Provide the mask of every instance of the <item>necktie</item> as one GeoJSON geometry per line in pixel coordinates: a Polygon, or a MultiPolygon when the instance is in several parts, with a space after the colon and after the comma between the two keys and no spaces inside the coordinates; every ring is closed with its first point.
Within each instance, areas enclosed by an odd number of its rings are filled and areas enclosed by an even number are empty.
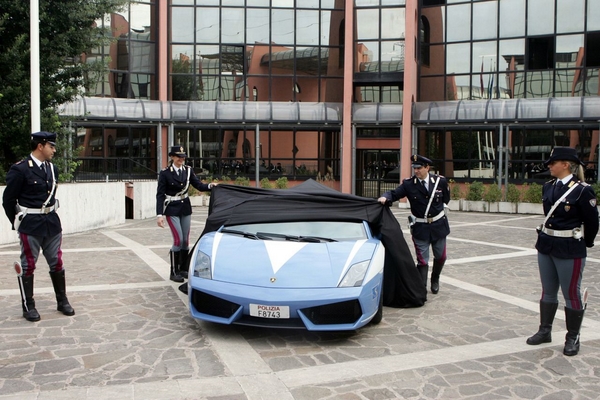
{"type": "Polygon", "coordinates": [[[427,189],[426,181],[425,180],[421,180],[421,185],[422,183],[423,187],[427,189]]]}
{"type": "Polygon", "coordinates": [[[563,182],[559,180],[555,183],[554,187],[553,196],[554,194],[554,199],[555,201],[559,199],[560,197],[560,192],[563,186],[563,182]]]}
{"type": "Polygon", "coordinates": [[[47,179],[49,175],[48,172],[49,172],[47,163],[45,162],[44,161],[41,165],[41,167],[44,172],[46,176],[47,179]]]}
{"type": "Polygon", "coordinates": [[[179,169],[178,168],[177,173],[178,178],[181,178],[181,169],[179,169]]]}

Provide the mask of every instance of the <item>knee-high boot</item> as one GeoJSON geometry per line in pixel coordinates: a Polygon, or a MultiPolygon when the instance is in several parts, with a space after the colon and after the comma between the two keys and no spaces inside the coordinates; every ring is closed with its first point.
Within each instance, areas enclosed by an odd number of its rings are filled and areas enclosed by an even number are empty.
{"type": "Polygon", "coordinates": [[[62,270],[58,272],[50,272],[50,275],[55,293],[57,304],[57,310],[63,313],[64,315],[71,316],[75,314],[74,310],[70,304],[66,295],[66,289],[65,272],[66,271],[62,270]]]}
{"type": "Polygon", "coordinates": [[[171,264],[170,279],[171,280],[175,282],[180,282],[178,283],[184,282],[184,279],[179,273],[180,251],[170,251],[170,260],[171,264]]]}
{"type": "Polygon", "coordinates": [[[435,260],[434,258],[432,273],[431,278],[431,292],[436,295],[439,291],[439,279],[440,275],[445,263],[445,259],[444,261],[435,260]]]}
{"type": "Polygon", "coordinates": [[[540,311],[540,324],[538,332],[533,335],[526,340],[526,343],[530,345],[538,345],[543,343],[547,343],[551,342],[551,334],[553,321],[558,307],[558,303],[553,303],[540,301],[539,305],[540,311]]]}
{"type": "Polygon", "coordinates": [[[185,279],[189,278],[188,277],[188,254],[189,250],[185,249],[186,250],[181,249],[179,257],[180,257],[179,266],[179,275],[185,279]]]}
{"type": "Polygon", "coordinates": [[[34,274],[29,276],[22,276],[18,277],[19,286],[21,294],[21,299],[23,312],[23,316],[26,320],[34,322],[41,319],[39,314],[35,307],[35,301],[33,297],[34,285],[34,274]]]}
{"type": "Polygon", "coordinates": [[[565,307],[564,309],[565,311],[566,323],[567,331],[565,344],[563,354],[567,356],[572,356],[577,355],[580,347],[580,330],[585,310],[585,309],[578,310],[565,307]]]}

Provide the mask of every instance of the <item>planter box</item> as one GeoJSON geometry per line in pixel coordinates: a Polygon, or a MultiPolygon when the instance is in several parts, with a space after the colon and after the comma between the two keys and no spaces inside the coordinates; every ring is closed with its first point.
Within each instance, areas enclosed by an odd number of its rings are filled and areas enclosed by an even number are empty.
{"type": "Polygon", "coordinates": [[[461,199],[457,199],[459,200],[450,200],[448,204],[448,209],[449,207],[450,211],[462,211],[463,207],[462,202],[464,201],[461,199]]]}
{"type": "Polygon", "coordinates": [[[517,213],[517,203],[507,202],[499,202],[498,205],[498,212],[503,213],[510,213],[512,214],[517,213]]]}
{"type": "Polygon", "coordinates": [[[517,206],[517,210],[519,214],[534,214],[543,215],[543,205],[540,203],[518,203],[517,206]]]}
{"type": "Polygon", "coordinates": [[[477,201],[463,200],[463,211],[478,212],[487,212],[489,209],[488,202],[482,201],[477,201]]]}

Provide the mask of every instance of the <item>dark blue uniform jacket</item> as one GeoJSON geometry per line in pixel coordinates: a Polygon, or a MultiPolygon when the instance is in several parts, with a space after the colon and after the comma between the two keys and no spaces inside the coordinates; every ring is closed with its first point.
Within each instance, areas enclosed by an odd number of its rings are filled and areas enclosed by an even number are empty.
{"type": "Polygon", "coordinates": [[[182,169],[181,177],[178,177],[175,168],[171,166],[162,170],[159,175],[156,199],[156,215],[180,216],[191,215],[192,211],[190,200],[187,198],[170,202],[165,209],[164,206],[166,195],[170,196],[174,196],[184,189],[187,183],[188,169],[190,173],[190,185],[200,191],[209,191],[209,185],[201,182],[189,166],[183,166],[182,169]]]}
{"type": "Polygon", "coordinates": [[[536,243],[536,249],[541,253],[565,259],[578,258],[583,258],[587,256],[586,247],[592,247],[599,228],[598,210],[596,204],[596,194],[590,185],[573,178],[570,182],[562,187],[558,194],[554,195],[554,186],[556,179],[546,182],[543,187],[542,196],[544,214],[547,215],[555,202],[577,182],[580,183],[558,206],[550,216],[545,224],[546,228],[557,230],[569,230],[579,227],[583,224],[584,239],[578,239],[567,237],[556,237],[540,232],[536,243]]]}
{"type": "MultiPolygon", "coordinates": [[[[414,175],[410,178],[404,179],[401,185],[394,190],[387,192],[382,195],[392,202],[393,202],[405,197],[410,201],[411,214],[417,218],[432,218],[444,211],[444,205],[450,201],[449,187],[446,178],[440,175],[429,174],[429,188],[427,191],[421,183],[419,179],[414,175]],[[427,216],[424,215],[431,196],[433,196],[433,200],[428,212],[427,216]],[[432,193],[437,177],[441,178],[435,191],[432,193]]],[[[416,223],[412,229],[412,235],[416,240],[435,241],[447,236],[450,232],[449,223],[445,216],[440,219],[431,223],[416,223]]]]}
{"type": "MultiPolygon", "coordinates": [[[[27,158],[17,163],[12,165],[6,176],[6,187],[3,196],[3,208],[12,225],[16,214],[16,207],[17,203],[23,207],[40,209],[47,199],[52,189],[52,176],[46,177],[45,172],[39,168],[29,155],[27,158]]],[[[22,233],[35,236],[52,236],[56,235],[62,231],[61,222],[57,213],[54,211],[48,214],[27,214],[20,224],[18,231],[22,233]]],[[[47,204],[48,207],[55,205],[56,200],[54,195],[47,204]]],[[[53,165],[55,178],[58,179],[58,171],[57,167],[53,165]]]]}

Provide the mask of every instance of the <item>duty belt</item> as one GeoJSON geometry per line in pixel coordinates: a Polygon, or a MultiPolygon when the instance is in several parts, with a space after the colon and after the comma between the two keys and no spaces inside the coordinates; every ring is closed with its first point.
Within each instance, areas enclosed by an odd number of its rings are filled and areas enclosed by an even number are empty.
{"type": "Polygon", "coordinates": [[[172,196],[166,195],[166,200],[169,202],[180,200],[182,200],[189,197],[189,195],[190,194],[186,193],[179,196],[172,196]]]}
{"type": "Polygon", "coordinates": [[[415,222],[422,223],[427,223],[429,224],[438,220],[445,216],[444,210],[437,215],[433,217],[429,218],[414,218],[415,222]]]}
{"type": "Polygon", "coordinates": [[[581,228],[576,228],[568,230],[555,230],[544,227],[543,228],[542,226],[541,231],[550,236],[557,237],[571,237],[579,239],[579,238],[583,237],[582,231],[581,228]]]}
{"type": "Polygon", "coordinates": [[[49,207],[35,208],[31,208],[20,206],[21,211],[25,214],[48,214],[54,211],[57,207],[54,205],[49,207]]]}

